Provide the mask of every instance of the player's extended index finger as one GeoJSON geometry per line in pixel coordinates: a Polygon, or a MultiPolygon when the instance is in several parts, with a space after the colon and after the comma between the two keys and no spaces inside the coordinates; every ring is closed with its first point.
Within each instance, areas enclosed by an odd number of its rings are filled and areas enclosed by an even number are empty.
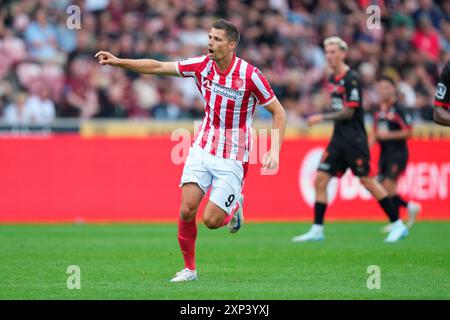
{"type": "Polygon", "coordinates": [[[98,58],[99,55],[105,54],[105,52],[104,51],[100,51],[96,53],[94,57],[97,58],[98,58]]]}

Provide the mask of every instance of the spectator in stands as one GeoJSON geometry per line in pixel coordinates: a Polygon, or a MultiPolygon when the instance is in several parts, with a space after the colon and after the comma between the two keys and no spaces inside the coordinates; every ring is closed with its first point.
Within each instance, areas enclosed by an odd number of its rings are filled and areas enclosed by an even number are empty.
{"type": "Polygon", "coordinates": [[[83,119],[93,118],[100,111],[99,100],[99,94],[94,85],[91,72],[91,67],[87,59],[79,58],[75,58],[71,63],[69,67],[69,73],[66,81],[64,93],[65,94],[66,106],[63,115],[71,117],[79,117],[83,119]]]}
{"type": "Polygon", "coordinates": [[[429,61],[436,62],[439,57],[440,45],[439,38],[439,34],[435,30],[430,19],[426,15],[422,15],[419,19],[418,24],[418,28],[415,33],[412,40],[413,44],[423,56],[425,61],[429,61]]]}
{"type": "Polygon", "coordinates": [[[413,18],[417,26],[418,25],[419,25],[421,20],[424,18],[432,23],[432,26],[437,30],[439,30],[442,16],[442,14],[441,10],[437,8],[433,1],[434,0],[419,0],[419,7],[413,14],[413,18]]]}
{"type": "Polygon", "coordinates": [[[55,61],[62,62],[62,58],[58,51],[57,31],[54,25],[48,22],[48,13],[45,9],[39,8],[34,14],[34,18],[27,27],[25,33],[25,37],[29,50],[31,56],[39,61],[55,61]]]}
{"type": "Polygon", "coordinates": [[[180,119],[182,115],[181,113],[181,109],[179,106],[179,101],[177,98],[177,92],[166,90],[161,95],[162,99],[151,111],[152,117],[158,120],[175,120],[180,119]]]}
{"type": "Polygon", "coordinates": [[[53,102],[50,98],[50,93],[49,89],[47,85],[43,83],[36,83],[33,89],[34,93],[27,99],[26,103],[26,107],[29,108],[32,115],[33,122],[38,125],[48,125],[54,120],[55,116],[55,106],[53,102]]]}
{"type": "Polygon", "coordinates": [[[3,119],[7,124],[14,126],[28,125],[32,124],[36,122],[35,118],[29,104],[27,104],[27,93],[20,91],[15,93],[13,100],[14,101],[5,107],[3,119]]]}
{"type": "MultiPolygon", "coordinates": [[[[166,81],[158,79],[152,83],[131,73],[116,74],[105,68],[101,71],[98,64],[89,62],[95,52],[108,47],[115,54],[139,58],[151,58],[173,62],[183,57],[204,54],[204,45],[211,22],[218,16],[231,20],[241,29],[242,39],[237,54],[250,62],[259,66],[266,75],[281,99],[286,95],[290,123],[301,124],[304,115],[320,111],[329,103],[324,85],[327,76],[322,42],[324,38],[338,35],[349,43],[348,63],[355,68],[373,66],[377,78],[387,70],[398,75],[399,89],[406,105],[417,114],[418,119],[429,116],[428,108],[433,102],[433,92],[429,90],[437,81],[436,74],[443,61],[450,59],[450,0],[433,1],[429,0],[380,1],[358,0],[335,1],[251,0],[246,1],[232,0],[223,1],[215,0],[192,1],[184,0],[99,0],[61,1],[9,0],[0,9],[0,87],[16,93],[24,88],[30,91],[36,82],[43,81],[49,84],[57,116],[87,118],[100,117],[152,117],[168,119],[195,117],[201,102],[192,92],[196,92],[194,82],[191,87],[174,79],[166,81]],[[80,30],[69,30],[66,26],[66,7],[71,4],[79,5],[82,17],[80,30]],[[366,7],[372,3],[382,7],[381,29],[368,29],[366,7]],[[183,46],[187,38],[195,39],[193,46],[183,46]],[[168,88],[174,88],[173,92],[166,92],[168,88]]],[[[370,101],[364,107],[370,111],[374,90],[370,81],[366,81],[365,95],[370,101]]],[[[265,112],[257,112],[257,118],[265,120],[265,112]]],[[[10,94],[0,92],[3,97],[10,94]]]]}

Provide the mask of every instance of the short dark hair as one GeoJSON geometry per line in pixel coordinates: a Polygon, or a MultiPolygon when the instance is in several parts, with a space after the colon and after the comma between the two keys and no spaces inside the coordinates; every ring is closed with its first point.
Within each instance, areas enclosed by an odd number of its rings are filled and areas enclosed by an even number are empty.
{"type": "Polygon", "coordinates": [[[386,81],[390,83],[395,87],[396,85],[395,81],[391,78],[391,77],[387,76],[384,75],[380,77],[378,81],[386,81]]]}
{"type": "Polygon", "coordinates": [[[239,43],[240,37],[240,33],[237,27],[232,23],[231,22],[224,19],[219,19],[213,23],[212,27],[216,29],[223,30],[224,30],[229,41],[233,41],[237,44],[239,43]]]}

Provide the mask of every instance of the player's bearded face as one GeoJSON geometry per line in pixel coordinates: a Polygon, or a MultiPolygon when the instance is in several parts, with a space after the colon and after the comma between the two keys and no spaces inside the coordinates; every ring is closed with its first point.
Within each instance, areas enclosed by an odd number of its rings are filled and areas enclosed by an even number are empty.
{"type": "Polygon", "coordinates": [[[229,41],[226,35],[225,29],[223,30],[212,28],[209,34],[208,49],[208,54],[212,60],[220,60],[229,54],[235,47],[234,42],[229,41]]]}

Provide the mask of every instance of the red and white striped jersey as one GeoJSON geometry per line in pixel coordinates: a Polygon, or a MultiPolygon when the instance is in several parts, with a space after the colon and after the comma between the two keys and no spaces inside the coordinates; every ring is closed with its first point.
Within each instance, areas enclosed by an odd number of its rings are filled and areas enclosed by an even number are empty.
{"type": "Polygon", "coordinates": [[[233,159],[247,163],[252,145],[251,128],[257,104],[265,106],[272,102],[275,98],[273,91],[263,74],[255,67],[235,55],[228,69],[222,73],[218,68],[215,62],[206,55],[177,62],[178,73],[183,77],[193,77],[196,81],[197,86],[205,101],[205,115],[193,144],[199,146],[209,153],[220,157],[233,159]]]}

